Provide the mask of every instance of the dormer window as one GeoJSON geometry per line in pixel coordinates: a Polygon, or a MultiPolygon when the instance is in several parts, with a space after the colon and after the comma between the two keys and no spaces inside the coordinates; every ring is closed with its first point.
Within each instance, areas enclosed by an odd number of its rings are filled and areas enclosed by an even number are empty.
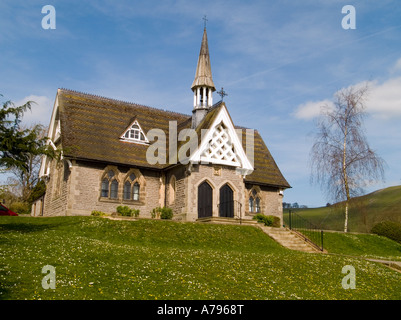
{"type": "Polygon", "coordinates": [[[128,128],[120,138],[120,139],[124,141],[148,144],[149,142],[144,133],[137,120],[135,120],[128,128]]]}

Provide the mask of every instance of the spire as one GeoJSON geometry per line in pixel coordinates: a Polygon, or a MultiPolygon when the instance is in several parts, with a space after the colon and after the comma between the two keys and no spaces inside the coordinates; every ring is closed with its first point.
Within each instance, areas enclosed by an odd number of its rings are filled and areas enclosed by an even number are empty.
{"type": "Polygon", "coordinates": [[[203,35],[200,52],[196,71],[195,78],[191,87],[193,91],[198,87],[208,87],[214,91],[216,90],[213,81],[212,77],[210,60],[209,53],[207,36],[206,27],[204,29],[203,35]]]}
{"type": "Polygon", "coordinates": [[[192,124],[192,128],[196,128],[202,120],[213,105],[213,91],[216,91],[213,81],[212,77],[210,60],[209,53],[207,36],[206,27],[206,23],[207,19],[204,16],[205,24],[203,35],[197,67],[194,80],[191,88],[194,94],[192,124]]]}

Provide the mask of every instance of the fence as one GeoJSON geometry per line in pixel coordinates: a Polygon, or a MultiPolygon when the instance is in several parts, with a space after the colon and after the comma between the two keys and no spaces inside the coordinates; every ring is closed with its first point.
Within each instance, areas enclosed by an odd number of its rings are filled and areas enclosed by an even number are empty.
{"type": "Polygon", "coordinates": [[[311,243],[315,246],[320,250],[323,251],[323,231],[313,224],[307,220],[290,210],[288,215],[288,219],[287,223],[289,229],[296,232],[300,235],[307,241],[311,243]]]}

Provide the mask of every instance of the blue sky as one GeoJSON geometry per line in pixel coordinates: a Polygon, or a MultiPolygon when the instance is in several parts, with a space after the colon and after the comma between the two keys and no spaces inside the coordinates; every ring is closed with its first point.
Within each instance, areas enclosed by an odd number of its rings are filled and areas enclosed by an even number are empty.
{"type": "MultiPolygon", "coordinates": [[[[105,0],[91,1],[58,0],[40,1],[3,0],[0,4],[0,90],[4,98],[20,104],[29,99],[39,103],[23,118],[27,123],[38,122],[48,126],[55,96],[58,88],[65,88],[190,114],[192,109],[193,96],[190,87],[194,77],[203,29],[203,16],[207,14],[208,22],[207,27],[213,77],[217,89],[223,87],[228,94],[225,100],[235,125],[258,129],[292,189],[285,191],[284,201],[312,206],[324,205],[328,200],[318,186],[310,185],[308,157],[313,141],[314,124],[321,104],[330,104],[335,92],[343,88],[368,82],[371,88],[367,106],[368,116],[365,122],[366,135],[371,146],[386,162],[386,182],[371,185],[367,191],[401,184],[401,129],[401,4],[397,1],[219,1],[109,1],[105,0]],[[42,29],[42,7],[48,4],[54,6],[56,13],[56,29],[42,29]],[[346,16],[341,12],[344,5],[354,5],[356,13],[356,29],[342,29],[342,19],[346,16]]],[[[213,101],[219,101],[216,93],[213,101]]]]}

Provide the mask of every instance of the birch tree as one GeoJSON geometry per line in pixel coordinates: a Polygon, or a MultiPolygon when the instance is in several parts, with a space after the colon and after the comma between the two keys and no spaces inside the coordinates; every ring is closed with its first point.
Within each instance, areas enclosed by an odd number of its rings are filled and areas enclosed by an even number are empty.
{"type": "Polygon", "coordinates": [[[333,106],[323,106],[317,125],[317,133],[310,154],[311,174],[312,182],[318,183],[331,199],[337,202],[344,202],[344,232],[348,232],[349,206],[351,198],[362,194],[365,187],[370,184],[384,179],[384,161],[371,149],[365,136],[363,122],[366,115],[366,98],[368,91],[368,86],[358,88],[352,87],[341,90],[335,94],[333,106]]]}

